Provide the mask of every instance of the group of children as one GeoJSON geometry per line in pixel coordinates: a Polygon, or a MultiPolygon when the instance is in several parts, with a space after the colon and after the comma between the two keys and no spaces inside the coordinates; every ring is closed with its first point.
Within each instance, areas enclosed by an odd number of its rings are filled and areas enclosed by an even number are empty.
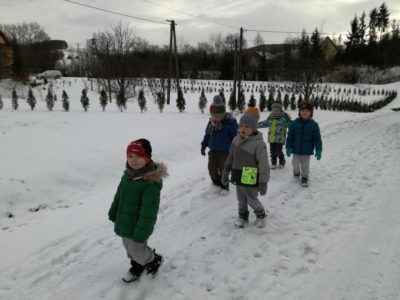
{"type": "MultiPolygon", "coordinates": [[[[318,123],[313,120],[313,106],[305,101],[299,108],[299,117],[292,121],[290,115],[283,110],[280,102],[272,103],[272,111],[266,120],[259,122],[260,116],[258,108],[248,107],[238,122],[226,109],[225,101],[217,94],[210,107],[210,117],[201,146],[201,154],[208,157],[208,170],[212,183],[220,189],[221,196],[229,193],[229,182],[236,186],[236,194],[238,202],[238,221],[236,227],[244,228],[249,221],[249,207],[253,210],[256,216],[255,226],[261,228],[265,226],[266,213],[263,205],[257,196],[266,194],[270,175],[267,148],[259,128],[269,128],[268,139],[270,146],[271,169],[284,168],[286,163],[283,147],[286,143],[286,154],[289,158],[292,154],[293,175],[301,181],[302,186],[307,187],[309,178],[310,158],[314,153],[317,160],[321,160],[322,142],[318,123]],[[210,149],[206,155],[206,148],[210,149]]],[[[162,179],[168,176],[166,166],[161,163],[156,163],[151,159],[152,149],[149,141],[142,138],[129,144],[126,150],[127,159],[126,168],[119,185],[109,212],[109,218],[114,224],[114,232],[122,238],[123,244],[131,261],[131,267],[128,274],[122,279],[126,282],[136,281],[144,271],[155,276],[164,259],[146,244],[156,223],[162,185],[162,179]]]]}

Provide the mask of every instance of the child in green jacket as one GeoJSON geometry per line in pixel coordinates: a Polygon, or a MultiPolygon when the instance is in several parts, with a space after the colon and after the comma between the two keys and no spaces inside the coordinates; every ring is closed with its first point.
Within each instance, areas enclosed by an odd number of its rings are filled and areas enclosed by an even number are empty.
{"type": "Polygon", "coordinates": [[[279,168],[283,169],[286,163],[285,157],[283,153],[283,146],[286,140],[287,130],[291,122],[291,118],[289,114],[283,111],[282,104],[279,102],[274,102],[272,105],[272,111],[270,115],[267,119],[263,121],[258,123],[258,128],[269,128],[268,140],[270,144],[271,169],[277,169],[277,161],[279,157],[279,168]]]}
{"type": "Polygon", "coordinates": [[[162,256],[158,254],[154,250],[147,246],[147,241],[154,229],[158,213],[160,198],[160,194],[162,187],[162,179],[168,176],[166,166],[161,163],[154,163],[151,158],[152,150],[149,140],[143,139],[139,139],[129,144],[126,152],[127,158],[126,169],[122,177],[120,182],[112,204],[108,214],[109,218],[114,224],[114,230],[116,234],[122,237],[123,244],[131,261],[131,267],[128,273],[123,279],[126,282],[131,282],[139,279],[145,268],[149,274],[156,275],[163,260],[162,256]]]}

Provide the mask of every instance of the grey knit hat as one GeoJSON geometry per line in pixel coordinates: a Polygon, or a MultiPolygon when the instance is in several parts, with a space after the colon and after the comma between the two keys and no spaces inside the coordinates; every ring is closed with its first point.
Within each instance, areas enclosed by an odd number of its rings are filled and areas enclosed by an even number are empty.
{"type": "Polygon", "coordinates": [[[273,102],[271,106],[272,110],[274,108],[280,109],[281,111],[283,110],[282,105],[282,103],[280,102],[273,102]]]}
{"type": "Polygon", "coordinates": [[[258,123],[260,116],[260,114],[258,108],[253,107],[249,107],[245,112],[241,118],[240,117],[239,125],[245,125],[252,129],[252,130],[257,131],[258,127],[258,123]]]}
{"type": "Polygon", "coordinates": [[[213,99],[213,102],[210,106],[210,112],[212,116],[217,117],[221,119],[225,116],[226,110],[224,102],[221,96],[219,95],[215,95],[213,99]]]}

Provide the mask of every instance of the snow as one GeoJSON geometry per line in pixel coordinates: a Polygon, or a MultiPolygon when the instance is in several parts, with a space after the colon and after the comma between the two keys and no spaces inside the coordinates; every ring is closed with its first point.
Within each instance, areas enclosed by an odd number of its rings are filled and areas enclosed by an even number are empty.
{"type": "MultiPolygon", "coordinates": [[[[211,186],[207,171],[207,160],[200,155],[200,144],[209,115],[199,113],[197,103],[200,93],[186,94],[187,112],[178,113],[174,101],[161,115],[154,104],[148,103],[149,111],[141,114],[137,103],[128,103],[128,111],[120,113],[114,103],[101,112],[97,92],[88,92],[91,103],[88,112],[84,112],[79,101],[84,82],[79,79],[71,79],[71,85],[59,83],[55,85],[58,100],[53,112],[48,112],[38,93],[46,94],[47,90],[35,89],[39,106],[32,112],[21,99],[19,111],[12,111],[6,83],[0,84],[4,107],[0,114],[0,240],[0,299],[267,299],[382,299],[400,300],[400,244],[399,193],[400,114],[389,109],[400,106],[399,97],[386,107],[370,115],[341,112],[315,111],[315,119],[320,123],[324,146],[322,161],[312,158],[310,187],[305,189],[292,177],[289,158],[287,169],[272,171],[267,195],[261,200],[269,211],[266,228],[254,228],[254,215],[250,215],[250,226],[244,229],[233,228],[237,212],[234,187],[227,196],[219,196],[211,186]],[[130,266],[120,239],[115,235],[107,213],[125,164],[125,147],[130,141],[144,136],[152,142],[155,160],[166,162],[171,177],[165,181],[156,230],[148,243],[166,258],[157,278],[143,277],[139,283],[125,284],[120,280],[130,266]],[[61,95],[63,87],[70,96],[71,112],[62,112],[61,95]],[[8,219],[7,212],[15,216],[8,219]]],[[[400,82],[387,85],[366,87],[400,90],[400,82]]],[[[212,94],[206,94],[210,104],[212,94]]]]}

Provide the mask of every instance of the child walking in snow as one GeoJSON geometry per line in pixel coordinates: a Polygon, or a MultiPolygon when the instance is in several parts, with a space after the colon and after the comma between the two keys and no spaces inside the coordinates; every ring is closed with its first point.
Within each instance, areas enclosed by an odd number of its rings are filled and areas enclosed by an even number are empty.
{"type": "Polygon", "coordinates": [[[140,139],[130,143],[127,148],[126,152],[127,158],[126,169],[122,177],[110,209],[108,213],[108,217],[114,224],[114,230],[116,234],[122,237],[123,244],[131,261],[131,267],[128,273],[123,279],[126,282],[131,282],[139,279],[144,270],[149,274],[156,275],[163,260],[162,256],[158,254],[154,250],[147,246],[147,241],[152,233],[157,219],[160,199],[160,194],[162,187],[162,179],[168,176],[166,166],[161,163],[156,163],[151,160],[152,150],[150,142],[145,139],[140,139]]]}
{"type": "Polygon", "coordinates": [[[322,141],[319,126],[317,122],[313,120],[313,108],[312,104],[305,102],[299,106],[299,117],[290,125],[286,145],[286,151],[288,158],[293,152],[293,157],[292,161],[293,167],[293,173],[295,177],[301,177],[301,182],[304,187],[308,187],[310,162],[310,156],[314,154],[314,149],[316,149],[315,156],[317,160],[321,160],[322,150],[322,141]]]}
{"type": "Polygon", "coordinates": [[[283,145],[285,144],[287,132],[287,129],[291,121],[291,118],[289,114],[283,111],[282,104],[279,102],[274,102],[272,105],[272,111],[268,118],[258,124],[258,128],[269,128],[268,140],[270,144],[271,169],[277,169],[277,160],[279,157],[279,168],[284,168],[286,162],[285,157],[283,153],[283,145]]]}
{"type": "Polygon", "coordinates": [[[210,177],[214,185],[221,188],[221,194],[226,194],[229,190],[229,183],[225,184],[221,183],[221,178],[225,162],[229,154],[229,149],[231,145],[233,138],[237,135],[238,127],[237,121],[231,114],[226,112],[225,105],[221,96],[217,95],[213,98],[213,102],[210,107],[211,118],[207,125],[204,137],[201,143],[201,154],[205,157],[207,146],[210,150],[208,153],[208,168],[210,177]]]}
{"type": "Polygon", "coordinates": [[[264,207],[258,198],[258,194],[265,195],[267,191],[267,184],[269,179],[270,171],[268,161],[268,156],[266,146],[261,133],[257,131],[259,116],[259,112],[257,108],[249,107],[239,121],[239,134],[233,141],[229,151],[229,155],[226,161],[222,179],[222,183],[226,185],[229,181],[229,176],[231,173],[231,181],[236,187],[239,214],[238,227],[244,227],[248,222],[249,216],[248,205],[252,208],[256,216],[256,221],[255,225],[260,228],[265,226],[265,219],[266,215],[264,207]]]}

